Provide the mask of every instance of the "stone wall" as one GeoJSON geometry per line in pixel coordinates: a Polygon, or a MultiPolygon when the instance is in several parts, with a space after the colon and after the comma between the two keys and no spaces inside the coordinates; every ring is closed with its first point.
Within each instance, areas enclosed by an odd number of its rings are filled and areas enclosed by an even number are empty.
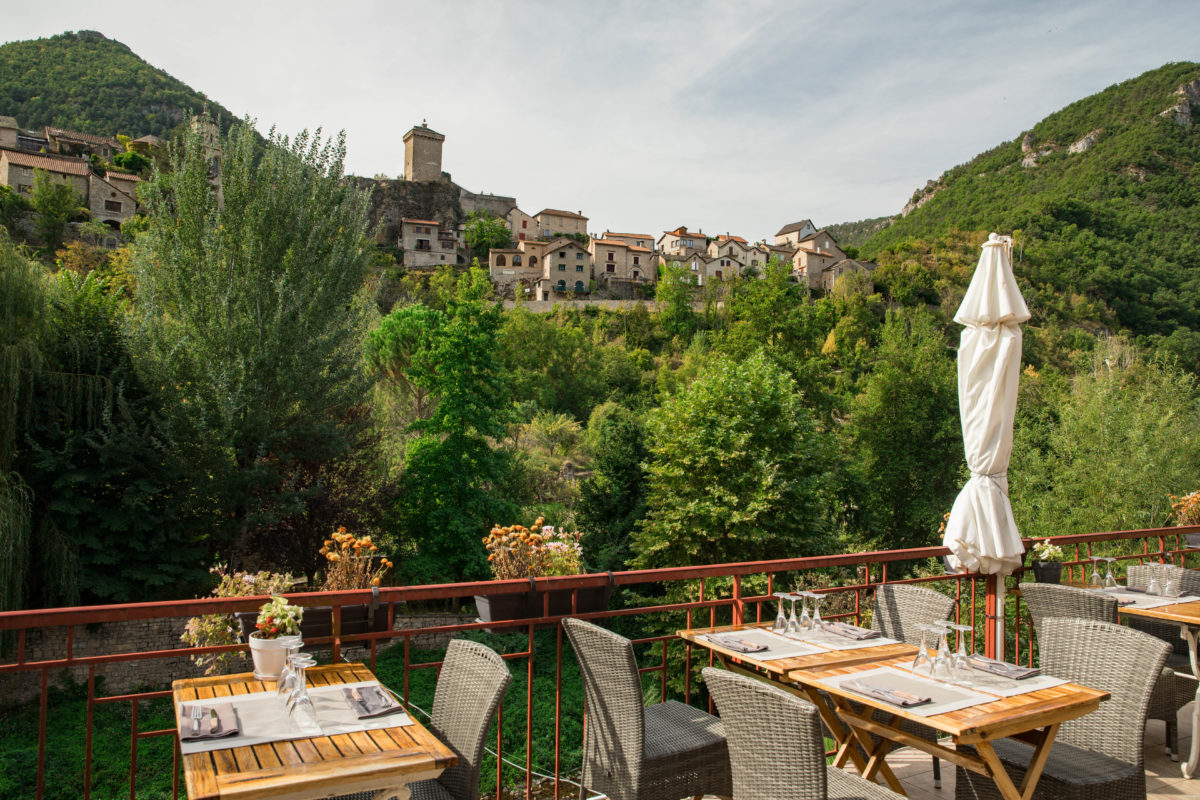
{"type": "MultiPolygon", "coordinates": [[[[74,627],[72,653],[75,658],[115,654],[138,653],[182,647],[180,638],[187,618],[152,619],[74,627]]],[[[104,679],[103,694],[109,695],[133,691],[169,689],[172,680],[199,676],[203,673],[186,655],[119,662],[96,666],[96,676],[104,679]]],[[[26,634],[25,660],[30,662],[65,658],[67,629],[63,627],[29,629],[26,634]]],[[[0,707],[27,702],[36,699],[40,691],[40,671],[0,675],[0,707]]],[[[475,613],[418,613],[395,616],[395,630],[408,630],[474,622],[475,613]]],[[[88,673],[87,665],[50,671],[50,686],[63,686],[70,682],[86,685],[88,673]]],[[[412,637],[413,646],[423,649],[441,649],[453,637],[449,634],[423,634],[412,637]]],[[[369,646],[358,645],[342,647],[343,658],[353,661],[369,659],[369,646]]],[[[402,646],[404,638],[397,638],[378,644],[377,653],[397,644],[402,646]]],[[[328,663],[331,655],[329,650],[314,652],[320,663],[328,663]]],[[[252,669],[248,656],[244,656],[244,671],[252,669]]]]}
{"type": "Polygon", "coordinates": [[[373,189],[370,217],[371,224],[377,227],[377,243],[384,245],[396,245],[401,233],[401,219],[407,218],[435,220],[441,227],[454,231],[465,218],[458,187],[452,183],[399,181],[393,180],[381,181],[359,178],[355,180],[359,187],[373,189]]]}

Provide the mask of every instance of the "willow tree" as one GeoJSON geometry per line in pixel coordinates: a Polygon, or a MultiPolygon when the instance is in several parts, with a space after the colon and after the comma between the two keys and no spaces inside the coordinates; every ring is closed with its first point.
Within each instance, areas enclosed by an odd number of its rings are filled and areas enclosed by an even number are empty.
{"type": "Polygon", "coordinates": [[[196,470],[191,501],[213,524],[218,549],[302,511],[310,488],[297,479],[304,465],[335,459],[353,447],[356,431],[344,423],[346,410],[362,403],[364,395],[359,352],[372,310],[364,286],[368,257],[368,196],[344,178],[345,134],[328,141],[304,132],[292,139],[271,132],[263,142],[246,121],[220,139],[197,124],[170,153],[170,171],[156,172],[144,194],[149,229],[138,240],[134,258],[140,303],[140,338],[144,365],[167,395],[176,434],[196,470]]]}

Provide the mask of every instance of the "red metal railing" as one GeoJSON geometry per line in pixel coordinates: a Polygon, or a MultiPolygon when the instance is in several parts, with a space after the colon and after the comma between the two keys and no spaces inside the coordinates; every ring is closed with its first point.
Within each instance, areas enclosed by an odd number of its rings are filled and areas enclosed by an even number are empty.
{"type": "MultiPolygon", "coordinates": [[[[687,627],[764,619],[774,617],[773,590],[780,575],[810,576],[804,580],[817,591],[843,597],[842,607],[825,617],[851,617],[862,623],[867,593],[901,569],[899,582],[937,583],[957,600],[957,620],[972,625],[970,647],[976,650],[981,630],[985,653],[1017,658],[1023,653],[1020,597],[1011,596],[1004,583],[1015,584],[1021,573],[1005,582],[978,574],[943,575],[930,565],[948,553],[943,547],[914,549],[535,579],[381,588],[376,596],[388,606],[388,630],[350,636],[341,634],[341,607],[371,601],[372,590],[287,594],[294,604],[333,607],[333,635],[305,644],[328,647],[336,661],[344,644],[357,643],[367,646],[370,665],[374,671],[379,647],[399,638],[403,649],[403,696],[408,700],[412,670],[440,668],[440,661],[412,662],[412,637],[434,634],[454,635],[484,629],[525,629],[525,650],[504,654],[505,660],[525,662],[526,692],[523,780],[526,797],[531,792],[533,772],[533,704],[536,628],[555,623],[562,617],[548,614],[548,596],[541,616],[503,624],[476,622],[394,630],[395,602],[413,604],[470,601],[473,595],[525,594],[531,590],[570,590],[574,611],[579,590],[606,586],[638,587],[661,600],[580,615],[592,619],[641,618],[643,632],[666,615],[682,613],[687,627]],[[991,622],[1002,609],[1014,619],[1004,642],[996,642],[991,622]],[[814,571],[837,572],[842,580],[836,586],[821,585],[814,571]]],[[[116,663],[245,650],[244,644],[125,653],[75,654],[73,626],[140,620],[178,618],[256,610],[265,598],[202,599],[87,607],[25,610],[0,613],[0,631],[15,632],[15,645],[0,666],[0,674],[39,672],[36,798],[44,796],[47,703],[51,673],[65,669],[87,667],[87,709],[82,783],[85,800],[92,794],[93,711],[100,704],[130,703],[131,709],[129,797],[137,797],[138,743],[152,737],[174,737],[174,729],[143,731],[138,728],[138,703],[171,696],[168,690],[95,696],[97,670],[116,663]],[[64,628],[61,656],[36,660],[27,659],[27,635],[32,629],[64,628]]],[[[1057,543],[1074,550],[1067,569],[1082,571],[1095,545],[1104,541],[1122,561],[1176,561],[1182,564],[1188,552],[1181,534],[1200,532],[1197,526],[1055,537],[1057,543]]],[[[658,673],[659,696],[666,699],[672,648],[683,648],[683,700],[692,702],[692,647],[668,632],[635,638],[637,644],[653,646],[658,658],[640,671],[644,674],[658,673]]],[[[561,626],[556,626],[554,665],[555,673],[554,776],[557,798],[562,777],[561,732],[563,641],[561,626]]],[[[499,799],[504,777],[502,706],[497,727],[496,794],[499,799]]],[[[179,752],[176,745],[172,771],[174,792],[178,793],[179,752]]],[[[1025,634],[1027,657],[1033,659],[1032,636],[1025,634]]]]}

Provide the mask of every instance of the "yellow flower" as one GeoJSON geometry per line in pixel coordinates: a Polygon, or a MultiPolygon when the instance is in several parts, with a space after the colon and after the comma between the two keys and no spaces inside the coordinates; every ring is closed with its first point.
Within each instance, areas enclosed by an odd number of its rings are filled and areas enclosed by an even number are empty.
{"type": "Polygon", "coordinates": [[[380,577],[376,577],[372,579],[371,584],[373,586],[379,586],[380,584],[380,577]]]}
{"type": "Polygon", "coordinates": [[[336,562],[340,560],[340,555],[334,551],[333,553],[329,553],[327,557],[330,562],[336,562]]]}

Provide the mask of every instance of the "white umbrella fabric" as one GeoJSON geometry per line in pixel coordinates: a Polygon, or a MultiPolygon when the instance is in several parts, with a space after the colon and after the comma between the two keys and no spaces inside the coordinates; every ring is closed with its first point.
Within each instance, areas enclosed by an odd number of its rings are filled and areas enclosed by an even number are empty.
{"type": "Polygon", "coordinates": [[[1010,460],[1022,350],[1022,331],[1020,324],[1031,317],[1013,275],[1011,263],[1012,238],[992,233],[983,245],[981,258],[954,321],[965,326],[961,334],[958,358],[958,384],[961,422],[966,459],[972,475],[954,502],[942,542],[951,552],[947,564],[953,572],[972,571],[1005,576],[1021,565],[1024,550],[1008,498],[1007,470],[1010,460]]]}

